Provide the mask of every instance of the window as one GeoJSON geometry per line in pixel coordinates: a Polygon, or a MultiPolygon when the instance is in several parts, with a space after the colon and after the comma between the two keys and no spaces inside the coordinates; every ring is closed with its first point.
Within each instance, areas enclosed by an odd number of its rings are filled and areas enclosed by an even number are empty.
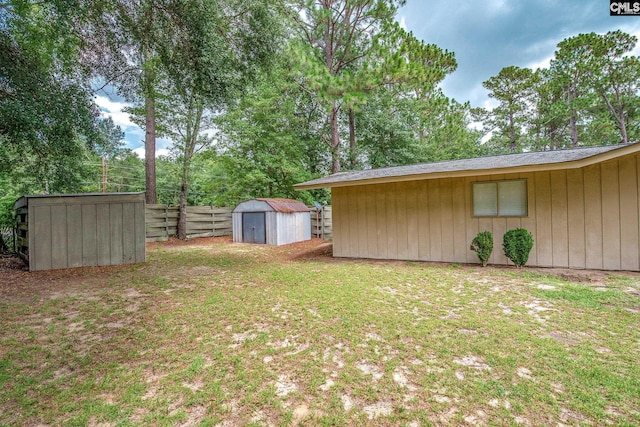
{"type": "Polygon", "coordinates": [[[493,216],[509,216],[516,217],[527,216],[527,182],[524,180],[515,180],[473,183],[473,202],[474,216],[482,217],[493,216]]]}

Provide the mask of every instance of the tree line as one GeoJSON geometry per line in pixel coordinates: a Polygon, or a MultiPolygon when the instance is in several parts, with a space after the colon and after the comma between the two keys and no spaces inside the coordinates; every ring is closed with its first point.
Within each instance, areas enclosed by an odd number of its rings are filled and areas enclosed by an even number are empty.
{"type": "MultiPolygon", "coordinates": [[[[327,191],[294,192],[293,184],[338,171],[471,157],[488,154],[638,141],[640,106],[638,57],[629,55],[638,40],[622,32],[583,34],[561,41],[549,68],[538,70],[509,66],[483,84],[497,105],[489,111],[446,97],[439,85],[458,66],[454,54],[418,39],[394,20],[401,0],[55,0],[47,1],[0,0],[0,185],[1,221],[9,222],[11,204],[20,194],[96,191],[145,191],[147,203],[160,202],[179,205],[183,214],[188,203],[231,205],[250,197],[294,197],[308,202],[329,200],[327,191]],[[93,98],[108,86],[129,102],[131,118],[145,130],[145,160],[125,148],[123,132],[109,119],[102,118],[93,98]],[[155,158],[156,137],[171,140],[171,155],[155,158]]],[[[186,233],[183,221],[178,233],[186,233]]]]}

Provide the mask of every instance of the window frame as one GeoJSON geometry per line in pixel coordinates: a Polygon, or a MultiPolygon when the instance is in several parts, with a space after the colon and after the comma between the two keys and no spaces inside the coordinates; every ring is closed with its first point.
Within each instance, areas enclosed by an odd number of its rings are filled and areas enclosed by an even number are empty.
{"type": "Polygon", "coordinates": [[[516,178],[514,179],[480,181],[475,181],[471,183],[471,187],[472,217],[475,218],[524,218],[528,217],[528,197],[529,193],[528,188],[528,180],[525,178],[516,178]],[[524,182],[524,214],[520,215],[500,215],[500,183],[509,182],[515,182],[517,181],[524,182]],[[496,184],[496,215],[477,215],[475,207],[476,203],[474,189],[475,184],[496,184]]]}

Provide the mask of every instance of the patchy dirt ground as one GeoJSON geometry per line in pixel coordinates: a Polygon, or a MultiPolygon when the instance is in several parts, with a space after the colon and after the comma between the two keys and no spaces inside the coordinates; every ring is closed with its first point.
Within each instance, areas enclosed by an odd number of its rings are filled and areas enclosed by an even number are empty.
{"type": "Polygon", "coordinates": [[[640,287],[640,273],[506,267],[332,258],[332,244],[319,239],[277,247],[232,243],[230,238],[206,238],[185,242],[177,240],[148,244],[148,262],[131,266],[93,267],[29,273],[17,257],[0,258],[0,425],[213,425],[571,425],[634,424],[640,420],[639,402],[631,398],[640,390],[637,340],[640,287]]]}
{"type": "MultiPolygon", "coordinates": [[[[25,264],[20,258],[10,255],[0,255],[0,297],[24,299],[49,293],[59,293],[63,289],[70,291],[76,287],[84,289],[104,286],[104,272],[128,268],[124,266],[88,267],[46,271],[28,272],[25,264]]],[[[310,240],[276,247],[268,247],[271,256],[275,256],[282,261],[318,261],[336,263],[354,261],[350,259],[332,257],[332,243],[315,238],[310,240]]],[[[597,286],[603,283],[611,276],[625,276],[640,279],[640,272],[617,272],[594,270],[525,267],[525,270],[554,276],[570,281],[597,286]]],[[[248,248],[260,248],[260,245],[233,243],[231,236],[223,237],[202,238],[185,241],[174,238],[164,242],[147,243],[147,250],[151,252],[158,250],[180,250],[184,248],[204,248],[226,243],[241,252],[248,248]]],[[[401,264],[405,261],[381,260],[363,260],[361,262],[401,264]]],[[[498,266],[492,265],[488,268],[508,270],[515,270],[510,266],[498,266]]],[[[480,267],[476,265],[461,265],[462,268],[477,271],[480,267]]],[[[450,265],[446,263],[422,262],[426,265],[441,266],[450,265]]]]}

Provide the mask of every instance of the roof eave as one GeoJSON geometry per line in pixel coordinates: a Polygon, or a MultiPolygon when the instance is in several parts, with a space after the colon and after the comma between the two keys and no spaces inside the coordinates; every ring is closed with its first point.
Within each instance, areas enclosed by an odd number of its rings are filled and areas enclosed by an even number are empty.
{"type": "Polygon", "coordinates": [[[457,178],[473,176],[481,176],[512,173],[522,173],[571,169],[581,168],[613,159],[640,151],[640,143],[622,147],[618,149],[605,152],[581,159],[566,162],[548,163],[533,165],[516,166],[500,168],[482,169],[473,169],[454,171],[413,174],[391,176],[365,179],[329,182],[305,183],[294,185],[294,189],[299,191],[306,190],[326,188],[356,186],[422,180],[428,179],[449,178],[457,178]]]}

